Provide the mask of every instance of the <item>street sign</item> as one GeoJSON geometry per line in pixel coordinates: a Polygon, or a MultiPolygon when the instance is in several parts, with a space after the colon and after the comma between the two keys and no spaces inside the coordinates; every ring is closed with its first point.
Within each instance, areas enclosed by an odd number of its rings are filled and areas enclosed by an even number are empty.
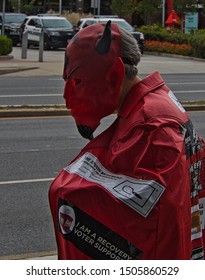
{"type": "Polygon", "coordinates": [[[199,30],[198,29],[198,13],[186,13],[185,18],[185,33],[191,33],[191,31],[199,30]]]}

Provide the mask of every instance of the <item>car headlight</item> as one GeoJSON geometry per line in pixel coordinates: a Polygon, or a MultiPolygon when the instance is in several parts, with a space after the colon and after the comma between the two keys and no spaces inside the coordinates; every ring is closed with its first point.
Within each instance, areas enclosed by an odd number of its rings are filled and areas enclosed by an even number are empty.
{"type": "Polygon", "coordinates": [[[52,31],[54,32],[50,32],[49,35],[52,36],[60,36],[60,33],[57,31],[52,31]]]}
{"type": "Polygon", "coordinates": [[[144,40],[144,34],[142,33],[140,33],[140,39],[143,40],[144,40]]]}
{"type": "Polygon", "coordinates": [[[10,28],[5,28],[5,30],[6,30],[13,34],[18,33],[18,28],[8,27],[10,28]]]}

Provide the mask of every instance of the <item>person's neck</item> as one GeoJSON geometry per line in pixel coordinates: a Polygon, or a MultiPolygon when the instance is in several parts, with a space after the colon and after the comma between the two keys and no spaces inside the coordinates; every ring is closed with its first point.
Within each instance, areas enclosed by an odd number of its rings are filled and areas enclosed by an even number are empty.
{"type": "Polygon", "coordinates": [[[117,109],[117,111],[118,113],[124,101],[127,94],[131,89],[132,87],[141,81],[141,79],[137,76],[136,76],[131,80],[125,77],[122,84],[121,89],[121,94],[119,103],[117,109]]]}

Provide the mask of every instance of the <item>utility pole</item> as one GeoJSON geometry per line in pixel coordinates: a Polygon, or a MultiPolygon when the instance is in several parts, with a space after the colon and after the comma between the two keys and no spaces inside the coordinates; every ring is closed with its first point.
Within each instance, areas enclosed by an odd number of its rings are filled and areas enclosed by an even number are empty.
{"type": "Polygon", "coordinates": [[[162,3],[162,27],[166,26],[165,25],[165,0],[163,0],[162,3]]]}
{"type": "Polygon", "coordinates": [[[5,15],[5,0],[3,0],[2,9],[2,28],[1,35],[4,36],[4,29],[5,15]]]}
{"type": "Polygon", "coordinates": [[[79,13],[83,13],[84,9],[84,1],[80,0],[77,0],[76,3],[76,11],[79,13]]]}
{"type": "Polygon", "coordinates": [[[62,0],[59,0],[59,13],[61,16],[62,12],[62,0]]]}
{"type": "Polygon", "coordinates": [[[102,1],[98,0],[98,15],[100,15],[100,12],[101,2],[102,1]]]}
{"type": "Polygon", "coordinates": [[[93,8],[93,12],[95,16],[96,14],[99,15],[100,15],[100,13],[101,1],[99,0],[91,0],[91,7],[93,8]],[[97,8],[97,13],[96,11],[97,8]]]}

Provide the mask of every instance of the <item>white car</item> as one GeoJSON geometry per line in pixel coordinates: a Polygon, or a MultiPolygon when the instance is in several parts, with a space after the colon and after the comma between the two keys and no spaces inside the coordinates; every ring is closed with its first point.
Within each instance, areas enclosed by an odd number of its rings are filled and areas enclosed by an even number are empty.
{"type": "Polygon", "coordinates": [[[77,32],[82,29],[93,24],[98,23],[105,23],[109,20],[112,20],[110,21],[117,24],[121,27],[125,29],[132,34],[137,41],[141,52],[143,55],[144,49],[144,35],[142,32],[138,32],[134,30],[136,29],[125,20],[116,16],[95,16],[92,18],[81,18],[78,22],[76,28],[76,30],[77,32]]]}
{"type": "Polygon", "coordinates": [[[37,15],[35,16],[30,16],[26,17],[26,18],[21,26],[21,37],[22,39],[23,32],[27,32],[28,36],[28,45],[38,46],[39,44],[40,35],[43,31],[44,37],[44,49],[51,49],[65,48],[73,36],[74,32],[73,26],[65,17],[53,15],[37,15]]]}

